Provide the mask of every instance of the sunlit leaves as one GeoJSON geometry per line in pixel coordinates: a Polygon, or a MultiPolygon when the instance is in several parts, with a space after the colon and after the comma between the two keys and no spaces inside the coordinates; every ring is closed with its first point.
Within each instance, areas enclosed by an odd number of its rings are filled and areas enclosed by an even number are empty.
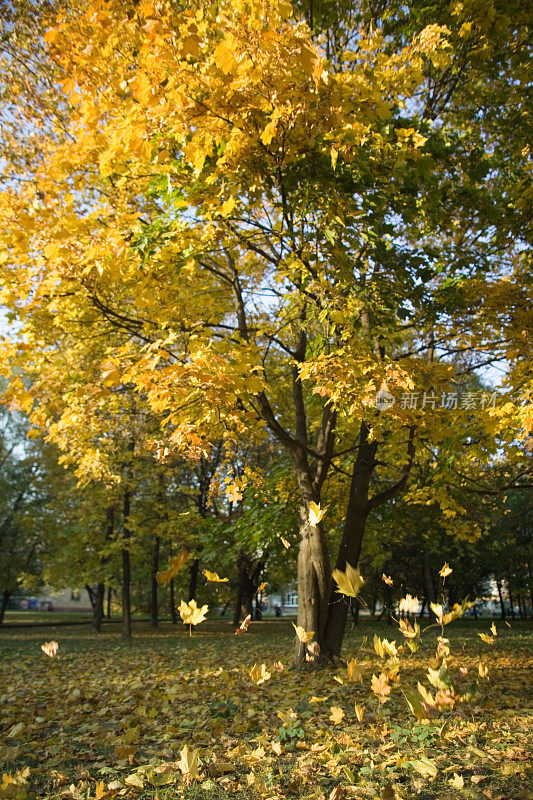
{"type": "Polygon", "coordinates": [[[200,774],[198,770],[198,759],[199,751],[196,749],[191,750],[188,745],[185,745],[180,754],[180,759],[178,765],[185,778],[188,780],[192,780],[200,778],[200,774]]]}
{"type": "Polygon", "coordinates": [[[49,641],[51,642],[46,642],[41,645],[41,650],[53,659],[57,655],[59,647],[58,643],[55,641],[49,641]]]}

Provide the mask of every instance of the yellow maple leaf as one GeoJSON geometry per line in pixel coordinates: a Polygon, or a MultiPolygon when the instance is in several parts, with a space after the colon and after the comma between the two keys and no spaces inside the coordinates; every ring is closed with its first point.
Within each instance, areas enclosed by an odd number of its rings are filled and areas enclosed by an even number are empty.
{"type": "Polygon", "coordinates": [[[213,582],[218,583],[227,582],[230,580],[227,578],[222,578],[215,572],[211,572],[207,569],[202,571],[208,582],[213,582]]]}
{"type": "Polygon", "coordinates": [[[445,563],[439,572],[439,575],[443,578],[445,578],[453,572],[453,570],[446,561],[445,563]]]}
{"type": "Polygon", "coordinates": [[[378,698],[380,703],[384,703],[391,699],[387,696],[391,693],[391,688],[387,681],[387,677],[382,672],[379,677],[373,674],[371,683],[372,691],[376,694],[378,698]]]}
{"type": "Polygon", "coordinates": [[[267,669],[265,664],[262,664],[260,668],[257,664],[255,663],[250,671],[250,676],[253,682],[259,685],[265,682],[271,678],[271,674],[267,669]]]}
{"type": "Polygon", "coordinates": [[[343,709],[339,707],[330,707],[331,713],[329,719],[332,720],[335,724],[339,724],[345,716],[343,709]]]}
{"type": "Polygon", "coordinates": [[[284,726],[289,726],[293,724],[299,716],[291,708],[286,712],[278,711],[277,714],[278,718],[280,718],[284,726]]]}
{"type": "Polygon", "coordinates": [[[236,635],[240,635],[246,632],[248,629],[251,620],[251,616],[249,613],[242,622],[240,626],[236,629],[235,634],[236,635]]]}
{"type": "Polygon", "coordinates": [[[362,722],[364,715],[364,707],[359,705],[356,701],[355,706],[355,710],[356,716],[359,722],[362,722]]]}
{"type": "Polygon", "coordinates": [[[187,780],[200,778],[200,775],[198,771],[197,764],[199,750],[195,749],[191,751],[186,744],[180,753],[181,758],[177,765],[187,780]]]}
{"type": "Polygon", "coordinates": [[[357,660],[354,658],[349,661],[347,665],[347,676],[349,681],[354,682],[360,682],[365,671],[363,666],[357,663],[357,660]]]}
{"type": "Polygon", "coordinates": [[[392,586],[393,584],[393,579],[385,574],[384,572],[382,575],[382,579],[387,585],[392,586]]]}
{"type": "Polygon", "coordinates": [[[345,572],[335,569],[332,574],[337,584],[339,592],[351,597],[356,597],[364,583],[363,579],[358,568],[354,568],[349,564],[347,563],[345,572]]]}
{"type": "Polygon", "coordinates": [[[182,600],[179,607],[179,612],[182,619],[185,624],[196,626],[205,620],[205,615],[209,609],[207,604],[201,607],[202,608],[197,607],[196,601],[193,599],[187,603],[183,600],[182,600]]]}
{"type": "Polygon", "coordinates": [[[315,634],[315,631],[306,631],[302,626],[298,626],[292,623],[298,638],[301,642],[306,643],[311,641],[315,634]]]}
{"type": "Polygon", "coordinates": [[[484,633],[478,633],[479,637],[486,643],[491,645],[494,644],[494,638],[484,633]]]}
{"type": "Polygon", "coordinates": [[[321,509],[320,505],[312,501],[309,505],[308,521],[310,525],[314,527],[321,521],[325,513],[325,509],[321,509]]]}
{"type": "Polygon", "coordinates": [[[41,646],[42,651],[50,657],[54,658],[57,654],[59,646],[56,641],[52,641],[43,643],[41,646]]]}

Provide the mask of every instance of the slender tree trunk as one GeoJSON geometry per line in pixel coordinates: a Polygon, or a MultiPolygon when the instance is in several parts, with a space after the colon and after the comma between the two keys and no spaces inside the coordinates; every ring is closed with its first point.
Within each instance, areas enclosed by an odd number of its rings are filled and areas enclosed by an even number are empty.
{"type": "Polygon", "coordinates": [[[243,601],[244,593],[244,581],[242,573],[242,569],[239,569],[238,591],[235,609],[234,612],[233,625],[235,628],[239,627],[241,614],[241,609],[243,601]]]}
{"type": "Polygon", "coordinates": [[[524,619],[524,615],[523,611],[522,602],[521,598],[520,593],[517,593],[517,598],[519,613],[520,619],[524,619]]]}
{"type": "Polygon", "coordinates": [[[158,587],[157,574],[159,570],[160,537],[156,536],[154,544],[152,564],[151,583],[150,619],[150,623],[151,627],[156,628],[158,627],[158,587]]]}
{"type": "Polygon", "coordinates": [[[196,597],[197,591],[199,568],[200,559],[196,557],[192,562],[190,568],[190,575],[188,595],[188,602],[196,597]]]}
{"type": "Polygon", "coordinates": [[[99,582],[96,589],[94,601],[93,612],[92,626],[95,631],[100,632],[104,609],[104,602],[105,586],[103,582],[99,582]]]}
{"type": "Polygon", "coordinates": [[[131,497],[129,487],[124,491],[123,514],[123,536],[122,559],[122,599],[123,621],[122,634],[124,638],[131,639],[131,570],[129,544],[130,532],[128,525],[131,505],[131,497]]]}
{"type": "Polygon", "coordinates": [[[175,601],[175,592],[174,579],[172,578],[170,582],[169,591],[170,614],[171,618],[171,622],[173,625],[177,625],[177,615],[175,601]]]}
{"type": "Polygon", "coordinates": [[[514,603],[514,599],[511,590],[509,581],[507,581],[508,595],[509,596],[510,608],[511,616],[513,621],[515,620],[514,603]]]}
{"type": "Polygon", "coordinates": [[[225,604],[221,612],[221,616],[224,617],[229,606],[231,601],[229,599],[225,604]]]}
{"type": "Polygon", "coordinates": [[[435,621],[436,618],[430,604],[436,602],[436,594],[431,567],[431,555],[428,548],[424,548],[422,555],[425,592],[425,599],[428,607],[430,620],[435,621]]]}
{"type": "Polygon", "coordinates": [[[423,619],[425,611],[426,604],[426,600],[425,595],[422,599],[422,604],[421,609],[419,615],[419,619],[423,619]]]}
{"type": "Polygon", "coordinates": [[[113,591],[112,587],[108,587],[107,594],[107,608],[106,615],[107,619],[111,619],[112,613],[111,602],[112,604],[112,595],[113,591]]]}
{"type": "Polygon", "coordinates": [[[358,598],[353,598],[351,604],[351,612],[354,626],[355,625],[356,627],[359,623],[360,607],[360,603],[358,598]]]}
{"type": "MultiPolygon", "coordinates": [[[[353,470],[343,533],[335,567],[344,573],[347,563],[356,568],[359,560],[369,509],[369,490],[371,474],[375,466],[375,458],[378,442],[369,442],[369,428],[364,420],[360,427],[359,447],[353,470]]],[[[349,606],[349,599],[336,590],[336,586],[332,582],[329,603],[329,611],[325,636],[327,653],[339,657],[343,640],[349,606]]]]}
{"type": "Polygon", "coordinates": [[[2,624],[4,620],[5,613],[9,599],[12,593],[10,590],[4,590],[2,594],[0,605],[0,624],[2,624]]]}
{"type": "Polygon", "coordinates": [[[501,588],[501,584],[499,580],[496,581],[497,587],[500,605],[501,613],[501,620],[505,620],[506,616],[504,603],[501,588]]]}

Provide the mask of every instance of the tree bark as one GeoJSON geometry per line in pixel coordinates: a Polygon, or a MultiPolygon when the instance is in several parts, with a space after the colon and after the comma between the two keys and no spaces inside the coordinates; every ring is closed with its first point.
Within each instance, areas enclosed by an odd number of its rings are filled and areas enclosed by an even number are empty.
{"type": "Polygon", "coordinates": [[[508,593],[510,605],[510,611],[513,622],[515,619],[514,603],[514,599],[511,590],[509,581],[507,581],[508,593]]]}
{"type": "Polygon", "coordinates": [[[131,639],[131,567],[130,560],[129,541],[131,534],[128,526],[131,504],[131,497],[129,488],[126,488],[124,493],[123,510],[123,536],[122,559],[122,607],[123,615],[122,636],[127,639],[131,639]]]}
{"type": "Polygon", "coordinates": [[[177,624],[177,615],[175,603],[175,594],[174,579],[172,578],[170,582],[169,591],[170,615],[172,624],[175,625],[177,624]]]}
{"type": "MultiPolygon", "coordinates": [[[[360,430],[358,452],[354,465],[343,533],[335,567],[344,573],[347,563],[356,568],[359,561],[369,509],[369,496],[370,478],[375,466],[375,456],[378,442],[368,442],[369,428],[363,420],[360,430]]],[[[334,656],[340,656],[349,606],[349,599],[338,591],[333,583],[331,590],[326,635],[327,652],[334,656]]]]}
{"type": "Polygon", "coordinates": [[[499,580],[496,581],[501,611],[501,620],[505,620],[506,616],[504,603],[501,588],[501,584],[499,580]]]}
{"type": "Polygon", "coordinates": [[[101,624],[104,612],[104,602],[105,586],[103,582],[98,582],[94,596],[92,627],[95,631],[100,632],[101,628],[101,624]]]}
{"type": "Polygon", "coordinates": [[[233,620],[233,625],[235,628],[239,627],[240,621],[242,604],[244,595],[244,583],[241,570],[239,570],[238,591],[236,603],[233,620]]]}
{"type": "Polygon", "coordinates": [[[107,594],[107,608],[106,615],[107,619],[111,619],[112,613],[111,605],[112,599],[112,595],[113,591],[112,587],[108,587],[107,594]]]}
{"type": "Polygon", "coordinates": [[[425,594],[426,603],[427,603],[430,620],[435,621],[436,618],[434,613],[431,608],[431,603],[436,603],[436,594],[431,567],[431,555],[428,548],[424,548],[422,553],[425,594]]]}
{"type": "Polygon", "coordinates": [[[154,544],[152,564],[151,581],[150,619],[150,625],[153,629],[158,627],[158,587],[157,574],[159,570],[160,537],[156,536],[154,544]]]}
{"type": "Polygon", "coordinates": [[[2,594],[0,605],[0,624],[2,624],[4,620],[5,613],[9,599],[12,593],[10,590],[4,590],[2,594]]]}

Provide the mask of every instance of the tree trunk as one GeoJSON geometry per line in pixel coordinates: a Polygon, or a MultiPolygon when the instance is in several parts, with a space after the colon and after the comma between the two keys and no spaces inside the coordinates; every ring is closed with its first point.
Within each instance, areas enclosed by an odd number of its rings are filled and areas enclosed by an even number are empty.
{"type": "Polygon", "coordinates": [[[200,562],[199,558],[195,558],[192,562],[190,568],[190,575],[188,597],[189,602],[196,597],[198,581],[199,567],[200,562]]]}
{"type": "Polygon", "coordinates": [[[523,611],[522,602],[521,598],[520,593],[517,593],[517,598],[519,613],[520,619],[524,619],[524,615],[523,611]]]}
{"type": "Polygon", "coordinates": [[[359,622],[360,608],[360,602],[358,598],[353,598],[351,604],[350,608],[352,616],[354,626],[358,626],[359,622]]]}
{"type": "Polygon", "coordinates": [[[236,629],[240,625],[241,609],[243,601],[244,593],[244,581],[242,575],[242,571],[243,570],[239,569],[238,593],[236,604],[234,612],[233,625],[236,629]]]}
{"type": "Polygon", "coordinates": [[[513,595],[512,594],[509,581],[507,581],[508,593],[510,605],[510,611],[513,622],[515,620],[514,603],[513,595]]]}
{"type": "Polygon", "coordinates": [[[2,594],[0,605],[0,624],[2,624],[4,620],[5,613],[9,599],[12,593],[10,590],[4,590],[2,594]]]}
{"type": "Polygon", "coordinates": [[[106,615],[107,619],[111,619],[112,613],[111,605],[112,599],[112,595],[113,591],[112,587],[108,587],[107,594],[107,610],[106,615]]]}
{"type": "Polygon", "coordinates": [[[123,617],[122,636],[127,639],[131,639],[131,570],[129,544],[130,532],[128,525],[131,503],[130,491],[127,487],[124,493],[123,512],[123,536],[122,559],[122,603],[123,617]]]}
{"type": "MultiPolygon", "coordinates": [[[[347,563],[356,568],[359,560],[369,509],[369,490],[371,474],[375,466],[375,456],[378,442],[368,442],[369,429],[364,420],[361,424],[358,451],[352,474],[348,504],[342,538],[335,567],[344,573],[347,563]]],[[[329,612],[325,636],[327,653],[339,657],[344,635],[349,605],[349,599],[338,591],[332,582],[329,601],[329,612]]]]}
{"type": "Polygon", "coordinates": [[[159,570],[160,536],[156,536],[154,546],[152,563],[151,584],[150,618],[150,624],[152,628],[158,628],[158,587],[157,574],[159,570]]]}
{"type": "Polygon", "coordinates": [[[431,555],[428,548],[424,548],[422,556],[423,560],[423,569],[425,592],[425,599],[428,607],[429,617],[433,623],[436,619],[435,615],[431,608],[430,604],[436,602],[436,594],[431,567],[431,555]]]}
{"type": "Polygon", "coordinates": [[[104,609],[104,602],[105,586],[103,582],[99,582],[97,586],[96,591],[94,594],[94,600],[93,613],[92,626],[95,631],[100,632],[104,609]]]}
{"type": "Polygon", "coordinates": [[[501,620],[505,620],[506,616],[504,603],[501,588],[501,584],[499,580],[496,581],[498,593],[501,611],[501,620]]]}
{"type": "Polygon", "coordinates": [[[331,587],[331,569],[328,549],[322,523],[315,525],[309,523],[310,502],[320,503],[320,497],[313,492],[310,474],[301,467],[297,471],[301,498],[300,507],[300,543],[298,557],[298,615],[297,622],[305,631],[315,631],[314,642],[321,648],[318,656],[309,650],[308,645],[296,639],[295,666],[304,666],[308,663],[314,666],[331,660],[331,652],[326,640],[326,627],[328,623],[328,612],[331,587]]]}
{"type": "Polygon", "coordinates": [[[419,619],[423,619],[425,611],[426,604],[426,600],[425,595],[422,599],[422,603],[421,608],[419,615],[419,619]]]}
{"type": "Polygon", "coordinates": [[[169,591],[170,612],[171,622],[173,625],[177,625],[177,615],[175,603],[175,594],[174,579],[172,578],[170,582],[169,591]]]}

